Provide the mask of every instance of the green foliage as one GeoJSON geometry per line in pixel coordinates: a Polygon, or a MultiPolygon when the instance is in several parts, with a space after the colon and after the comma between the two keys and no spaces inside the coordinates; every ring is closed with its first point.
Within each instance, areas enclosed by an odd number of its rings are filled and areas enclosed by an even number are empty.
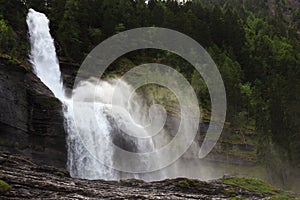
{"type": "Polygon", "coordinates": [[[80,10],[78,5],[79,3],[78,1],[68,0],[66,2],[64,16],[59,26],[59,32],[58,36],[60,41],[64,48],[64,51],[67,57],[72,60],[77,61],[83,59],[82,51],[81,46],[82,43],[80,37],[81,30],[80,25],[78,19],[79,10],[80,10]]]}
{"type": "Polygon", "coordinates": [[[27,55],[29,45],[28,41],[26,23],[26,14],[27,10],[24,4],[21,0],[9,1],[4,0],[0,0],[0,28],[0,53],[7,54],[16,57],[21,60],[27,60],[23,58],[27,55]]]}
{"type": "Polygon", "coordinates": [[[209,95],[205,82],[197,70],[194,70],[192,77],[191,84],[198,98],[200,105],[206,108],[208,108],[210,105],[209,99],[209,95]]]}
{"type": "Polygon", "coordinates": [[[227,121],[231,122],[234,127],[235,125],[239,119],[237,117],[239,112],[240,112],[243,105],[240,103],[242,103],[240,90],[241,78],[242,73],[241,68],[238,62],[233,60],[225,53],[221,51],[218,47],[214,46],[213,47],[209,49],[209,51],[212,57],[216,63],[218,67],[225,85],[227,101],[228,101],[227,108],[227,121]]]}
{"type": "Polygon", "coordinates": [[[9,184],[2,180],[0,180],[0,193],[6,192],[11,190],[12,188],[9,184]]]}
{"type": "Polygon", "coordinates": [[[0,19],[0,53],[4,53],[13,54],[16,49],[16,41],[14,32],[11,27],[7,26],[6,22],[2,19],[0,19]]]}

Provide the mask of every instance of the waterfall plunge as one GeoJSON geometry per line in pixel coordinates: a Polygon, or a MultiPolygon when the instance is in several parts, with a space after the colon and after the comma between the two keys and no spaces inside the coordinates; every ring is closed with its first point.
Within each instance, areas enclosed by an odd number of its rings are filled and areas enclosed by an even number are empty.
{"type": "Polygon", "coordinates": [[[61,80],[61,74],[53,40],[50,34],[49,25],[49,21],[45,15],[36,11],[29,9],[27,20],[29,31],[31,46],[30,60],[34,68],[35,73],[41,80],[54,94],[58,98],[63,102],[66,128],[68,135],[67,139],[68,147],[68,168],[72,177],[91,179],[96,179],[117,180],[127,178],[139,178],[147,180],[160,179],[164,178],[157,172],[155,176],[149,177],[143,174],[123,173],[115,170],[110,166],[119,165],[143,165],[146,167],[154,164],[160,160],[139,159],[141,160],[127,160],[116,154],[113,150],[112,143],[127,151],[134,152],[148,152],[154,150],[154,145],[151,139],[146,140],[134,139],[126,135],[126,132],[141,133],[147,134],[147,131],[133,121],[131,116],[141,124],[145,123],[146,117],[143,118],[142,112],[143,104],[141,99],[136,94],[135,103],[127,104],[130,94],[131,89],[129,85],[121,81],[122,94],[119,94],[119,100],[115,106],[117,108],[112,115],[112,103],[110,100],[117,84],[116,80],[109,82],[101,81],[97,88],[95,103],[90,101],[94,96],[94,91],[89,89],[96,82],[92,80],[83,81],[73,92],[84,96],[84,100],[80,105],[80,116],[76,115],[76,123],[74,117],[73,100],[66,97],[61,80]],[[127,129],[125,132],[121,130],[121,125],[127,129]]]}

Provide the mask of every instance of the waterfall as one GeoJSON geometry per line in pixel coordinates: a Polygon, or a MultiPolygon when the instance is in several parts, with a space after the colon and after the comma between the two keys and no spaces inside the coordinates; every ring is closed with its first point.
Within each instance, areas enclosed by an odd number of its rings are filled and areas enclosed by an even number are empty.
{"type": "Polygon", "coordinates": [[[135,134],[139,134],[147,135],[147,131],[139,124],[143,124],[147,123],[147,117],[142,117],[144,105],[140,97],[135,94],[135,102],[128,104],[127,102],[131,95],[132,88],[126,82],[118,80],[102,81],[97,86],[96,93],[92,88],[97,83],[93,79],[82,81],[77,88],[73,89],[73,97],[69,98],[64,95],[64,90],[61,79],[61,74],[53,40],[50,34],[49,25],[49,21],[45,15],[36,11],[29,9],[27,20],[30,38],[31,48],[30,60],[36,74],[41,80],[54,94],[58,98],[63,102],[65,120],[65,124],[67,132],[68,158],[68,169],[72,177],[88,179],[96,179],[117,180],[125,178],[136,178],[147,179],[145,174],[124,173],[114,169],[114,166],[133,166],[140,165],[145,167],[154,165],[159,160],[144,159],[129,160],[115,152],[113,145],[130,152],[141,153],[152,151],[155,149],[152,139],[136,139],[126,134],[128,132],[135,134]],[[118,101],[112,111],[112,104],[111,99],[117,83],[120,83],[122,92],[119,94],[118,101]],[[73,99],[74,95],[82,97],[82,102],[76,104],[77,114],[74,111],[74,107],[73,99]],[[96,97],[95,102],[90,100],[96,97]]]}
{"type": "Polygon", "coordinates": [[[57,98],[62,99],[64,98],[64,94],[63,85],[61,79],[61,74],[58,61],[56,54],[53,38],[50,36],[49,21],[46,16],[42,13],[37,12],[30,8],[27,18],[27,23],[29,31],[31,47],[30,61],[33,67],[36,74],[41,80],[54,94],[57,98]]]}
{"type": "MultiPolygon", "coordinates": [[[[154,150],[154,145],[152,139],[137,139],[126,134],[126,133],[147,135],[147,131],[140,124],[147,123],[147,120],[142,121],[141,112],[143,109],[142,99],[135,93],[133,100],[128,104],[127,102],[131,95],[132,87],[125,82],[116,79],[108,81],[100,81],[99,85],[95,79],[89,79],[81,83],[73,92],[73,96],[80,96],[81,101],[75,105],[80,116],[76,116],[76,123],[74,120],[74,114],[67,113],[66,117],[68,122],[69,141],[69,158],[68,165],[72,176],[89,179],[100,179],[117,180],[127,178],[138,178],[146,180],[152,179],[143,174],[124,173],[113,169],[116,166],[125,165],[134,168],[138,165],[145,167],[155,164],[156,161],[149,159],[144,159],[129,160],[125,157],[116,153],[114,146],[116,146],[130,152],[139,153],[149,152],[154,150]],[[117,98],[119,102],[111,102],[115,90],[118,84],[122,91],[117,98]],[[96,86],[96,92],[94,89],[96,86]]],[[[72,104],[67,107],[72,107],[72,104]]]]}

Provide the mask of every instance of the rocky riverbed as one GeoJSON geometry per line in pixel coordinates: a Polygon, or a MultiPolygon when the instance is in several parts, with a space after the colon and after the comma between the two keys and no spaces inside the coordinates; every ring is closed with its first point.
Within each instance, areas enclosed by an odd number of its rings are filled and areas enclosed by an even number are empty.
{"type": "Polygon", "coordinates": [[[238,178],[229,177],[209,182],[203,182],[198,180],[182,178],[172,179],[154,182],[146,182],[139,180],[109,181],[99,180],[84,180],[71,178],[68,173],[62,169],[36,164],[26,157],[0,152],[0,188],[0,199],[245,199],[268,199],[273,196],[284,196],[292,199],[296,199],[294,194],[285,193],[259,180],[254,179],[238,178]],[[240,183],[240,187],[235,185],[240,183]]]}

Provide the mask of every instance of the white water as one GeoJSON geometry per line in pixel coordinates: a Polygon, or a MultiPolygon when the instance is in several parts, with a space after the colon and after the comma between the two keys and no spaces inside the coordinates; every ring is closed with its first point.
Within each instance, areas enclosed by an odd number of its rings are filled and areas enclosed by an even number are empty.
{"type": "Polygon", "coordinates": [[[125,165],[133,168],[137,165],[142,165],[146,167],[158,161],[148,159],[144,160],[141,159],[128,161],[126,157],[118,155],[113,147],[115,145],[128,151],[135,152],[147,152],[155,150],[152,140],[135,140],[127,136],[125,132],[147,134],[146,130],[132,121],[131,115],[134,118],[140,117],[140,113],[143,109],[141,100],[136,96],[134,103],[127,105],[127,101],[130,97],[131,86],[122,81],[118,83],[121,84],[122,92],[117,98],[119,101],[114,103],[114,110],[112,110],[112,96],[119,80],[112,80],[109,82],[102,81],[98,86],[94,95],[95,80],[91,79],[81,83],[74,91],[73,96],[79,96],[82,101],[76,104],[77,108],[77,112],[80,116],[68,111],[66,117],[68,122],[69,144],[69,159],[68,164],[71,176],[89,179],[98,179],[117,180],[127,178],[137,178],[150,180],[150,178],[142,174],[125,173],[111,169],[115,166],[125,165]],[[95,94],[95,102],[91,101],[95,94]],[[76,124],[73,117],[76,116],[76,124]]]}
{"type": "Polygon", "coordinates": [[[36,74],[41,80],[54,94],[58,98],[64,103],[65,124],[68,135],[67,139],[68,149],[68,169],[72,177],[76,177],[88,179],[95,179],[118,180],[124,178],[133,178],[152,179],[145,176],[131,173],[124,173],[114,170],[114,165],[119,165],[133,166],[138,165],[149,166],[155,164],[158,160],[141,159],[139,160],[126,160],[126,158],[116,154],[112,147],[112,143],[128,151],[137,152],[147,152],[155,150],[152,140],[134,140],[122,132],[121,127],[126,132],[147,135],[147,131],[139,125],[134,122],[130,116],[130,114],[137,123],[147,123],[146,117],[143,117],[143,103],[137,95],[134,103],[127,104],[131,94],[131,87],[124,82],[120,82],[122,88],[115,106],[114,115],[112,115],[112,102],[111,100],[117,81],[107,82],[103,81],[97,86],[97,90],[95,95],[93,88],[95,81],[92,80],[84,81],[73,91],[73,95],[81,96],[83,100],[80,104],[76,104],[78,114],[75,115],[73,107],[73,99],[67,98],[64,93],[64,89],[61,80],[61,74],[53,40],[50,34],[49,25],[49,21],[45,15],[36,11],[29,9],[27,20],[29,31],[31,46],[30,60],[36,74]],[[96,96],[96,102],[89,101],[96,96]]]}
{"type": "Polygon", "coordinates": [[[58,99],[63,99],[64,95],[64,91],[63,86],[61,79],[61,74],[53,40],[50,34],[49,21],[46,16],[42,13],[37,12],[30,8],[27,18],[27,23],[29,31],[30,38],[31,48],[30,60],[36,74],[41,80],[54,94],[58,99]]]}

